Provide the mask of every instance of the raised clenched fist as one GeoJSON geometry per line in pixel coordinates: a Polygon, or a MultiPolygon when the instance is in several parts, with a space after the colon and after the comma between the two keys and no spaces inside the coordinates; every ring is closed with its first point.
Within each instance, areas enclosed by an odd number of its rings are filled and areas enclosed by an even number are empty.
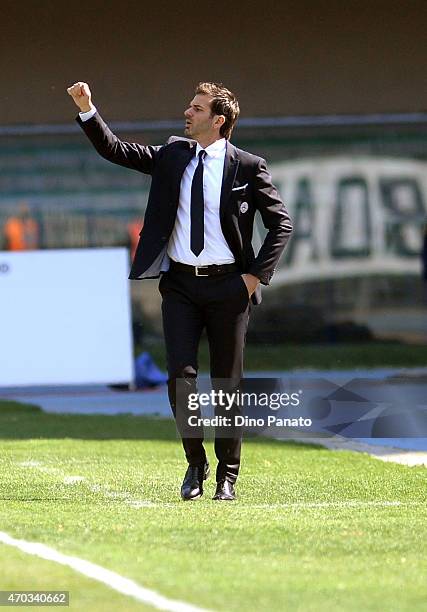
{"type": "Polygon", "coordinates": [[[89,87],[87,83],[83,82],[77,82],[67,89],[68,94],[72,97],[76,105],[80,108],[80,112],[88,112],[94,107],[91,100],[91,92],[89,87]]]}

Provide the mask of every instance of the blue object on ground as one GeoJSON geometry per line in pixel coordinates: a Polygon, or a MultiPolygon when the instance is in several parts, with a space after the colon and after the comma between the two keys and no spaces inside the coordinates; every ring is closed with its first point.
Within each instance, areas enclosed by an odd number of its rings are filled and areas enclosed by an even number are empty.
{"type": "Polygon", "coordinates": [[[135,379],[136,387],[140,389],[141,388],[153,387],[167,383],[167,375],[160,370],[153,360],[151,356],[148,352],[143,352],[135,359],[135,379]]]}

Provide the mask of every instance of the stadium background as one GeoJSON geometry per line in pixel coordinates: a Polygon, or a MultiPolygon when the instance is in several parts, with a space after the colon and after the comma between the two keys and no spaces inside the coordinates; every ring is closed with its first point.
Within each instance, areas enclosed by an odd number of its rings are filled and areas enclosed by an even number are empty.
{"type": "MultiPolygon", "coordinates": [[[[98,263],[91,276],[47,272],[37,261],[78,256],[103,257],[104,251],[0,253],[0,380],[0,426],[0,556],[3,589],[50,589],[70,591],[70,609],[109,612],[153,609],[152,600],[170,610],[241,610],[393,611],[410,612],[426,608],[425,551],[427,438],[405,437],[409,429],[419,437],[426,406],[425,316],[420,255],[426,205],[427,119],[425,112],[426,3],[417,0],[284,2],[278,8],[271,2],[181,4],[163,3],[4,0],[1,5],[0,232],[26,201],[39,227],[41,249],[127,244],[129,222],[142,223],[149,178],[111,165],[97,156],[73,120],[77,110],[64,90],[78,78],[90,82],[102,115],[123,137],[157,144],[173,133],[182,133],[182,113],[199,79],[221,79],[239,94],[243,115],[233,142],[265,156],[295,220],[295,235],[261,307],[253,310],[244,372],[269,381],[273,374],[291,386],[301,377],[314,389],[320,376],[322,402],[313,406],[320,422],[329,416],[328,403],[362,408],[364,425],[375,424],[390,409],[402,408],[402,418],[385,438],[353,439],[347,411],[332,440],[317,440],[328,447],[264,438],[246,440],[237,502],[225,508],[211,500],[215,479],[208,481],[200,503],[182,504],[178,493],[185,465],[168,404],[166,386],[130,388],[126,385],[76,384],[76,361],[88,378],[105,355],[116,371],[123,361],[113,331],[118,318],[110,315],[112,298],[127,296],[125,273],[113,277],[112,266],[98,263]],[[18,274],[3,274],[12,259],[25,261],[25,291],[19,294],[18,274]],[[72,333],[97,322],[93,358],[87,339],[72,333]],[[369,328],[380,338],[397,338],[412,342],[366,341],[369,328]],[[103,303],[90,320],[84,299],[103,303]],[[17,388],[6,378],[11,369],[19,379],[17,388]],[[29,385],[39,370],[44,376],[42,384],[29,385]],[[58,377],[74,377],[70,386],[58,377]]],[[[132,282],[137,346],[163,366],[157,281],[132,282]]],[[[199,355],[202,377],[209,365],[205,342],[199,355]]]]}
{"type": "MultiPolygon", "coordinates": [[[[147,10],[142,3],[126,1],[119,3],[94,0],[88,3],[42,2],[3,3],[0,64],[2,77],[0,132],[0,227],[15,214],[20,202],[27,202],[40,230],[40,248],[51,248],[122,245],[129,243],[129,224],[142,221],[150,179],[111,165],[98,157],[73,122],[76,109],[64,90],[77,79],[89,82],[99,111],[124,139],[159,144],[172,133],[182,133],[182,114],[198,80],[220,80],[236,92],[241,103],[242,117],[232,142],[265,157],[295,219],[295,236],[272,287],[265,291],[265,307],[255,313],[249,341],[328,341],[368,339],[370,331],[378,337],[423,342],[426,338],[424,289],[421,278],[421,246],[426,213],[427,115],[424,111],[427,89],[425,76],[427,4],[416,1],[308,1],[281,4],[248,2],[232,5],[215,2],[190,6],[160,1],[147,10]]],[[[136,333],[158,334],[160,329],[157,282],[132,283],[136,333]]]]}

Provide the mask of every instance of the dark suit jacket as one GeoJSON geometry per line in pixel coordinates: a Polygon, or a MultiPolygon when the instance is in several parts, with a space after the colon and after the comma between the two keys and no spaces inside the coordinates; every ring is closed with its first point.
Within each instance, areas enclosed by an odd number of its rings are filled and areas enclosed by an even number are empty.
{"type": "MultiPolygon", "coordinates": [[[[263,285],[268,285],[292,230],[291,222],[287,210],[271,180],[265,160],[235,147],[227,140],[220,204],[220,221],[224,236],[242,273],[250,273],[258,277],[263,285]],[[256,257],[251,243],[256,209],[260,212],[264,225],[268,231],[260,250],[256,257]]],[[[179,200],[181,179],[185,169],[196,150],[196,141],[172,136],[163,146],[144,146],[139,144],[123,142],[114,135],[97,112],[92,118],[84,122],[77,116],[77,121],[101,156],[114,163],[152,175],[152,182],[144,222],[129,278],[133,279],[156,278],[160,275],[162,262],[166,254],[168,242],[174,227],[179,200]]],[[[259,286],[251,298],[254,305],[261,302],[261,292],[259,286]]]]}

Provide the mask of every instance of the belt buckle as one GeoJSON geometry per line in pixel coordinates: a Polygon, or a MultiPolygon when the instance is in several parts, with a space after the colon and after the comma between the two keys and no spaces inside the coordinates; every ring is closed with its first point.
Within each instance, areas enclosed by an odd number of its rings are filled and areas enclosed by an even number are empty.
{"type": "Polygon", "coordinates": [[[207,271],[208,266],[195,266],[195,275],[199,277],[205,277],[209,276],[208,269],[207,271]],[[206,274],[200,273],[199,272],[200,268],[201,270],[202,268],[206,269],[207,273],[206,274]]]}

